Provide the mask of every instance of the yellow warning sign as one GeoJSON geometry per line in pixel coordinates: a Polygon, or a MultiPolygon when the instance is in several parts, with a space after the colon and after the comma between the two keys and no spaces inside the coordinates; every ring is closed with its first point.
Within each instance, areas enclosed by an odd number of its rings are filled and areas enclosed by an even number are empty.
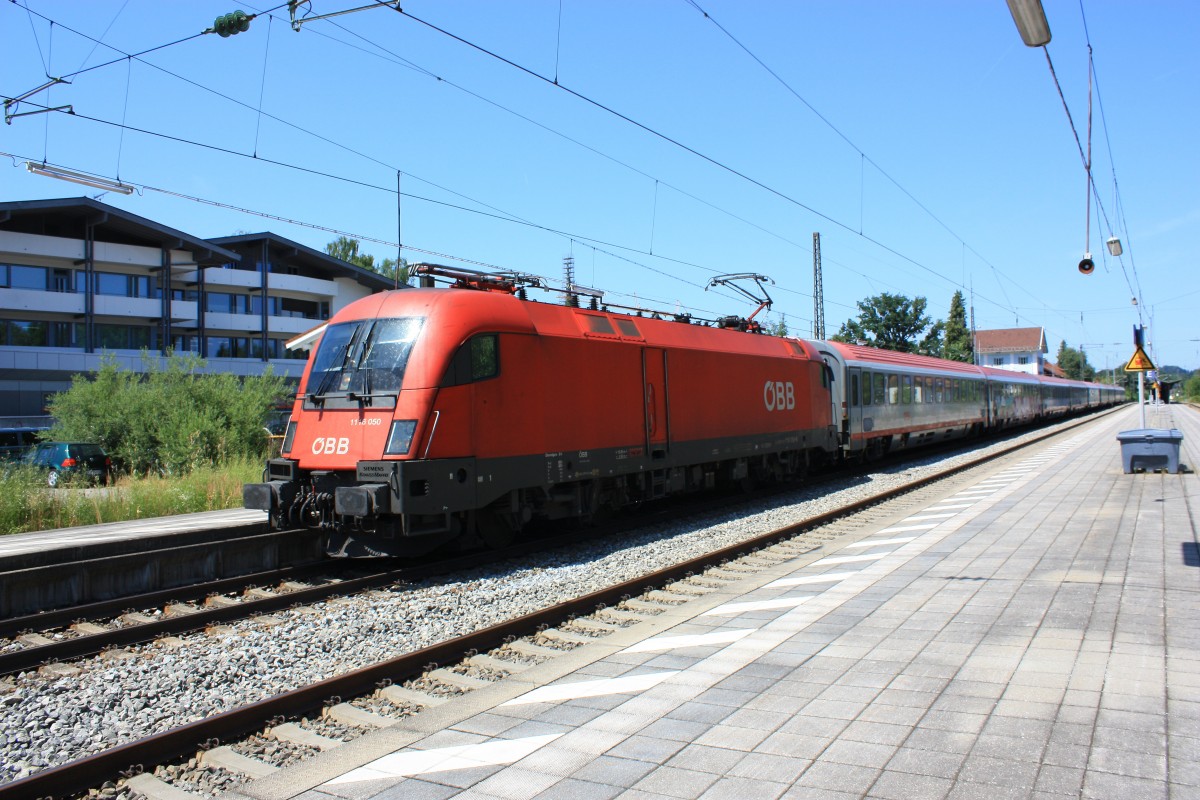
{"type": "Polygon", "coordinates": [[[1151,371],[1155,369],[1154,365],[1144,351],[1142,347],[1138,346],[1133,356],[1125,366],[1124,370],[1128,372],[1140,372],[1151,371]]]}

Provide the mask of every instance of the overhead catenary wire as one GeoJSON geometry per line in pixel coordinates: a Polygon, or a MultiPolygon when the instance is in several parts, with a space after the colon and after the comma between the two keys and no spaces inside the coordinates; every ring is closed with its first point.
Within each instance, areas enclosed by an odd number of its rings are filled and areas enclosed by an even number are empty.
{"type": "MultiPolygon", "coordinates": [[[[925,271],[959,289],[966,289],[960,283],[877,239],[860,232],[852,226],[824,213],[781,191],[743,172],[613,108],[497,53],[412,14],[399,7],[393,7],[395,12],[523,73],[565,92],[592,106],[618,118],[735,176],[750,183],[783,200],[807,211],[837,227],[862,239],[909,264],[925,271]]],[[[980,299],[1005,310],[1013,311],[1011,304],[1006,305],[979,293],[980,299]]]]}
{"type": "MultiPolygon", "coordinates": [[[[869,237],[861,237],[867,240],[887,251],[892,253],[897,256],[922,269],[927,271],[936,276],[948,281],[952,284],[957,285],[954,281],[941,274],[929,267],[919,262],[914,259],[909,258],[884,245],[880,242],[874,240],[869,237]]],[[[464,197],[464,199],[470,200],[471,202],[478,203],[487,207],[491,207],[479,201],[456,192],[453,192],[445,187],[432,182],[418,176],[413,176],[424,182],[429,183],[429,185],[434,186],[445,191],[452,192],[457,196],[464,197]]],[[[626,248],[625,246],[607,242],[604,242],[609,246],[629,250],[630,252],[634,252],[643,253],[647,255],[652,255],[657,258],[661,257],[660,255],[652,253],[645,253],[645,251],[641,251],[636,248],[626,248]]],[[[529,224],[533,227],[539,228],[563,235],[578,235],[576,234],[567,234],[564,232],[556,230],[547,226],[535,225],[532,223],[528,223],[528,221],[523,221],[527,224],[529,224]]],[[[980,295],[980,299],[998,306],[999,307],[1004,308],[1007,307],[990,299],[985,296],[980,295]]],[[[465,211],[469,211],[473,213],[480,213],[474,209],[468,209],[452,204],[446,204],[446,206],[452,208],[457,208],[465,211]]],[[[682,261],[674,259],[675,263],[687,264],[690,266],[699,267],[706,270],[711,271],[716,271],[708,268],[682,261]]],[[[343,146],[338,143],[326,137],[318,137],[336,146],[343,146]]],[[[296,129],[303,131],[304,129],[297,126],[291,124],[284,120],[279,120],[281,123],[290,125],[296,129]]],[[[328,177],[336,177],[330,175],[327,173],[322,173],[318,170],[309,170],[314,174],[324,174],[328,177]]],[[[193,81],[187,81],[190,83],[204,89],[208,91],[213,91],[199,84],[197,84],[193,81]]],[[[262,159],[258,159],[265,161],[269,163],[282,164],[282,162],[275,161],[268,159],[262,159]]],[[[142,52],[151,52],[156,49],[160,49],[169,45],[163,45],[156,48],[152,48],[149,50],[142,52]]],[[[173,138],[177,141],[186,142],[188,141],[179,137],[167,137],[169,138],[173,138]]],[[[593,241],[602,241],[588,237],[584,237],[580,236],[579,238],[588,240],[593,241]]],[[[356,153],[356,154],[366,158],[370,159],[373,158],[363,153],[356,153]]],[[[163,69],[149,62],[143,62],[157,69],[163,69]]],[[[855,232],[847,226],[835,222],[835,223],[848,230],[855,232]]],[[[148,133],[152,135],[159,135],[149,131],[141,130],[140,132],[144,133],[148,133]]],[[[430,199],[432,198],[419,198],[427,200],[431,202],[440,202],[430,199]]],[[[504,212],[496,209],[499,214],[506,214],[509,212],[504,212]]],[[[168,74],[174,74],[167,70],[162,70],[168,74]]],[[[376,159],[372,159],[377,163],[384,163],[376,159]]],[[[97,66],[89,69],[97,68],[105,65],[95,65],[97,66]]],[[[233,100],[233,102],[240,102],[228,97],[227,99],[233,100]]],[[[348,148],[344,148],[351,152],[356,152],[348,148]]],[[[174,77],[179,77],[183,80],[188,80],[180,77],[179,75],[174,77]]],[[[364,185],[368,185],[364,182],[358,182],[364,185]]],[[[818,214],[818,216],[823,216],[818,212],[813,212],[818,214]]],[[[766,230],[759,226],[755,226],[760,228],[760,230],[766,230]]],[[[250,107],[246,104],[242,103],[243,106],[250,107]]],[[[217,94],[221,96],[225,96],[217,92],[217,94]]],[[[386,165],[390,168],[392,168],[391,165],[386,165]]],[[[280,8],[283,6],[278,6],[275,8],[280,8]]],[[[295,165],[285,165],[288,166],[297,166],[295,165]]],[[[277,117],[273,117],[271,118],[278,119],[277,117]]],[[[222,148],[216,148],[218,149],[225,150],[222,148]]],[[[178,40],[182,42],[186,40],[178,40]]],[[[237,155],[245,155],[239,153],[237,155]]],[[[256,153],[255,156],[250,157],[255,157],[258,155],[256,153]]],[[[107,121],[102,121],[108,124],[107,121]]],[[[208,145],[200,145],[203,146],[210,146],[208,145]]],[[[114,61],[109,63],[115,63],[114,61]]],[[[442,80],[440,77],[438,80],[442,80]]],[[[198,144],[197,142],[192,144],[198,144]]],[[[707,204],[711,206],[713,204],[707,204]]],[[[803,207],[803,204],[799,204],[803,207]]],[[[731,215],[736,217],[737,219],[736,215],[731,215]]],[[[748,224],[754,224],[753,222],[748,224]]],[[[378,187],[372,187],[375,188],[380,188],[378,187]]],[[[702,202],[707,202],[705,201],[699,201],[702,202]]],[[[310,133],[312,132],[304,131],[310,133]]],[[[688,195],[693,197],[693,195],[688,195]]],[[[1011,307],[1011,302],[1009,304],[1011,307]]],[[[747,222],[749,221],[743,220],[747,222]]]]}
{"type": "MultiPolygon", "coordinates": [[[[365,159],[381,165],[387,166],[391,170],[396,168],[393,165],[387,164],[373,157],[361,152],[345,146],[327,137],[315,133],[295,124],[271,114],[266,114],[261,111],[261,106],[257,109],[247,103],[235,99],[223,93],[192,80],[184,77],[153,63],[140,58],[138,57],[143,53],[148,53],[158,50],[193,39],[202,34],[198,34],[195,36],[189,37],[170,43],[151,48],[136,54],[124,54],[130,58],[135,58],[145,64],[153,68],[163,72],[198,88],[221,97],[227,100],[250,110],[259,112],[271,119],[275,120],[294,129],[308,134],[322,141],[345,150],[365,159]]],[[[952,280],[941,274],[929,267],[886,246],[870,237],[862,236],[865,240],[869,241],[885,250],[922,269],[942,279],[954,284],[952,280]]],[[[486,208],[489,208],[501,215],[507,215],[508,213],[475,199],[454,191],[422,177],[409,173],[411,176],[442,190],[479,204],[486,208]]],[[[66,29],[82,37],[98,43],[115,50],[118,52],[123,52],[116,48],[111,48],[111,46],[97,40],[72,28],[62,26],[66,29]]],[[[619,244],[605,242],[608,246],[618,247],[629,250],[632,252],[640,252],[650,256],[655,254],[639,250],[636,248],[628,248],[619,244]]],[[[97,69],[114,63],[118,63],[121,59],[115,59],[115,60],[101,64],[95,66],[79,72],[73,73],[71,75],[79,74],[84,71],[89,71],[93,69],[97,69]]],[[[257,15],[269,14],[285,6],[287,4],[281,4],[265,11],[257,12],[257,15]]],[[[374,7],[389,8],[404,14],[403,10],[380,2],[380,0],[375,1],[380,4],[374,7]]],[[[599,105],[585,97],[565,87],[559,86],[559,87],[572,94],[588,101],[594,104],[599,105]]],[[[516,216],[512,215],[513,220],[518,220],[533,227],[539,227],[544,228],[544,226],[540,226],[516,216]]],[[[441,81],[442,79],[423,69],[423,68],[412,66],[418,71],[429,75],[441,81]]],[[[980,299],[998,306],[1004,308],[1005,306],[995,302],[983,295],[980,295],[980,299]]],[[[625,119],[634,124],[647,130],[652,130],[622,115],[618,114],[622,119],[625,119]]],[[[182,137],[172,137],[168,135],[162,135],[173,140],[186,143],[190,140],[183,139],[182,137]]],[[[856,232],[852,229],[833,220],[832,221],[836,224],[857,235],[861,235],[856,232]]],[[[140,132],[152,135],[160,135],[143,129],[133,129],[140,132]]],[[[269,159],[263,159],[256,155],[254,157],[272,163],[281,164],[281,162],[273,161],[269,159]]],[[[55,21],[48,18],[43,15],[39,14],[37,15],[53,24],[55,21]]],[[[83,117],[96,121],[106,122],[108,121],[98,119],[94,117],[83,117]]],[[[226,149],[228,148],[214,148],[224,152],[236,152],[226,149]]],[[[709,268],[701,268],[713,273],[719,272],[720,271],[709,268]]],[[[696,154],[719,165],[719,162],[714,161],[698,153],[696,154]]],[[[677,280],[679,277],[667,273],[662,273],[677,280]]],[[[524,69],[518,65],[512,64],[515,66],[531,74],[536,74],[524,69]]],[[[699,265],[690,264],[690,262],[682,262],[676,261],[676,263],[687,264],[693,266],[697,266],[699,265]]],[[[812,211],[819,216],[823,216],[820,212],[812,211]]],[[[539,75],[538,77],[542,80],[548,80],[539,75]]],[[[800,203],[801,207],[807,208],[804,204],[800,203]]],[[[580,236],[581,239],[585,239],[589,237],[580,236]]],[[[454,37],[453,34],[447,34],[457,39],[459,37],[454,37]]],[[[456,207],[451,204],[445,204],[451,207],[456,207]]],[[[672,141],[669,137],[665,137],[668,141],[672,141]]],[[[374,43],[372,43],[373,46],[380,47],[374,43]]],[[[599,106],[606,109],[604,110],[610,110],[603,106],[599,106]]],[[[15,3],[15,0],[10,0],[10,1],[15,3]]],[[[503,59],[508,63],[513,63],[503,59]]],[[[411,66],[411,61],[407,63],[411,66]]],[[[692,152],[690,148],[685,148],[692,152]]],[[[740,174],[735,171],[735,174],[741,175],[740,174]]],[[[370,6],[363,8],[372,8],[370,6]]],[[[191,142],[194,144],[200,144],[198,143],[191,142]]],[[[404,16],[412,16],[406,14],[404,16]]],[[[337,23],[329,23],[333,25],[337,23]]],[[[205,147],[209,145],[201,145],[205,147]]],[[[365,39],[364,39],[364,41],[370,41],[365,39]]],[[[648,175],[647,175],[647,177],[653,177],[648,175]]],[[[618,113],[616,112],[610,112],[611,113],[618,113]]],[[[422,24],[428,24],[427,22],[422,24]]],[[[656,133],[656,135],[662,135],[656,133]]],[[[727,169],[729,167],[723,167],[727,169]]],[[[707,204],[711,206],[713,204],[707,204]]],[[[593,241],[599,241],[598,239],[593,241]]],[[[661,257],[660,255],[655,257],[661,257]]],[[[747,178],[750,180],[754,180],[747,178]]]]}

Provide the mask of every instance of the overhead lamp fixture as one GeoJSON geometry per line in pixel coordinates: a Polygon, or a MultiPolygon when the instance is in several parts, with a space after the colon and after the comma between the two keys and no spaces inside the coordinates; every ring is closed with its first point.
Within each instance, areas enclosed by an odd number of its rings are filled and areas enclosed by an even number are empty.
{"type": "Polygon", "coordinates": [[[36,174],[68,181],[92,187],[120,193],[128,195],[133,193],[134,187],[99,176],[92,175],[49,165],[27,161],[26,166],[28,171],[36,174]]]}
{"type": "Polygon", "coordinates": [[[1051,35],[1041,0],[1007,0],[1010,12],[1025,44],[1031,47],[1040,47],[1050,43],[1051,35]]]}
{"type": "Polygon", "coordinates": [[[1115,257],[1121,256],[1123,252],[1122,243],[1118,237],[1113,236],[1107,240],[1106,244],[1111,255],[1115,257]]]}

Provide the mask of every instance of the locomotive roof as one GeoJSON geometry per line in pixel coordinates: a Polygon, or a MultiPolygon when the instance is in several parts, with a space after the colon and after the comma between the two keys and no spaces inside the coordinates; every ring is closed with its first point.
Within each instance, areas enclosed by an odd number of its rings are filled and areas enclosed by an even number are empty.
{"type": "Polygon", "coordinates": [[[409,289],[375,294],[354,302],[334,316],[331,323],[374,317],[427,316],[436,313],[439,327],[461,329],[463,334],[459,341],[476,332],[513,332],[642,344],[815,360],[820,358],[811,344],[802,340],[755,334],[676,321],[520,299],[506,293],[458,289],[409,289]]]}

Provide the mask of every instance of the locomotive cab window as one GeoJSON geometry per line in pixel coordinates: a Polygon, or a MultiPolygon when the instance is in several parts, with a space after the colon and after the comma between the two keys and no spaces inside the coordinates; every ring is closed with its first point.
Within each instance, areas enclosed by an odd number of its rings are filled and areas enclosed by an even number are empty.
{"type": "Polygon", "coordinates": [[[499,347],[497,334],[479,334],[472,337],[459,348],[449,366],[445,377],[442,382],[442,386],[455,386],[493,378],[499,374],[499,347]]]}
{"type": "Polygon", "coordinates": [[[393,402],[400,390],[408,359],[422,328],[423,318],[391,318],[387,319],[369,319],[330,325],[322,336],[313,363],[306,389],[306,406],[311,407],[333,400],[335,404],[369,402],[374,405],[393,402]]]}

